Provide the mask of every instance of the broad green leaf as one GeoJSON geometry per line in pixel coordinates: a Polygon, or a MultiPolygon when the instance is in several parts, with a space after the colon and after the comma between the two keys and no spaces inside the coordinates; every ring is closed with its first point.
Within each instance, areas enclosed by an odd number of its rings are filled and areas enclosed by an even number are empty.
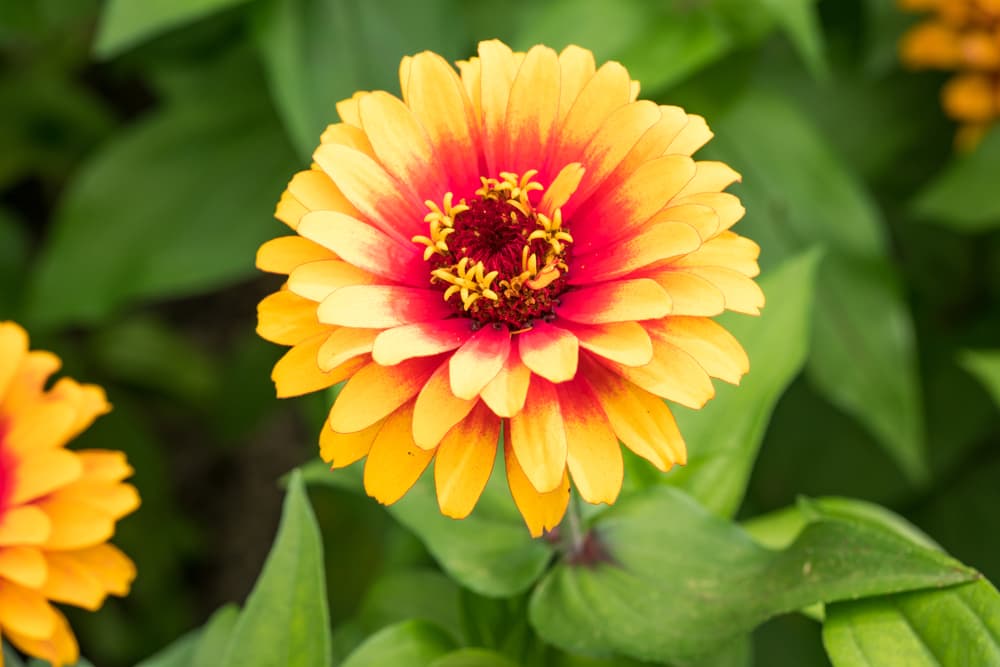
{"type": "Polygon", "coordinates": [[[763,277],[761,283],[768,302],[760,318],[728,317],[723,323],[746,349],[750,359],[750,371],[738,387],[719,384],[716,397],[702,410],[695,412],[677,409],[675,413],[689,449],[688,464],[663,478],[667,483],[680,487],[711,511],[724,516],[732,516],[740,506],[758,450],[774,407],[784,390],[801,369],[807,355],[815,275],[819,256],[817,252],[809,252],[786,262],[763,277]]]}
{"type": "Polygon", "coordinates": [[[411,667],[430,667],[436,659],[448,654],[456,647],[454,642],[442,629],[423,621],[406,621],[386,628],[377,633],[364,642],[342,663],[341,667],[385,667],[391,665],[411,667]]]}
{"type": "Polygon", "coordinates": [[[224,658],[218,663],[223,667],[311,667],[330,664],[330,628],[321,538],[305,489],[301,474],[296,471],[291,475],[277,536],[260,575],[234,628],[224,658]]]}
{"type": "Polygon", "coordinates": [[[230,639],[238,621],[240,613],[239,607],[234,604],[229,604],[217,610],[203,627],[198,641],[189,663],[186,663],[186,667],[215,667],[221,663],[229,644],[230,639]]]}
{"type": "Polygon", "coordinates": [[[714,126],[716,137],[705,154],[722,158],[744,174],[744,185],[735,189],[749,212],[737,230],[761,244],[764,268],[814,244],[824,244],[828,250],[819,270],[808,369],[811,378],[832,402],[867,426],[913,481],[926,477],[925,449],[913,325],[897,281],[896,271],[885,258],[886,247],[884,227],[874,203],[800,111],[780,95],[756,87],[740,98],[714,126]]]}
{"type": "Polygon", "coordinates": [[[197,628],[180,637],[150,657],[138,663],[135,667],[191,667],[193,657],[203,632],[203,628],[197,628]]]}
{"type": "Polygon", "coordinates": [[[962,352],[960,356],[960,363],[964,368],[978,379],[989,392],[999,407],[1000,405],[1000,350],[968,350],[962,352]]]}
{"type": "Polygon", "coordinates": [[[661,486],[621,500],[598,518],[591,530],[608,555],[603,562],[579,565],[558,564],[543,580],[533,595],[530,621],[545,640],[567,650],[595,654],[614,652],[646,660],[668,661],[696,657],[744,634],[772,616],[800,609],[811,604],[956,584],[979,575],[942,553],[922,548],[879,526],[817,515],[789,547],[776,552],[757,545],[744,530],[710,514],[677,489],[661,486]]]}
{"type": "Polygon", "coordinates": [[[10,646],[3,642],[0,646],[2,646],[2,655],[4,662],[3,664],[7,667],[23,667],[24,665],[19,656],[10,646]]]}
{"type": "Polygon", "coordinates": [[[466,648],[448,654],[430,663],[429,667],[518,667],[520,666],[501,654],[478,648],[466,648]]]}
{"type": "Polygon", "coordinates": [[[1000,664],[1000,594],[987,580],[981,580],[942,590],[926,590],[829,605],[823,631],[823,642],[834,667],[957,667],[1000,664]]]}
{"type": "Polygon", "coordinates": [[[512,47],[524,51],[537,44],[545,44],[558,50],[570,44],[577,44],[593,52],[598,63],[615,58],[640,39],[644,31],[648,29],[650,20],[660,14],[656,7],[642,0],[552,0],[544,3],[527,3],[518,17],[517,28],[512,40],[512,47]],[[586,20],[566,21],[567,15],[586,16],[586,20]]]}
{"type": "Polygon", "coordinates": [[[814,77],[823,80],[829,77],[829,67],[825,57],[822,32],[818,18],[817,0],[761,0],[761,4],[770,12],[776,22],[786,33],[814,77]]]}
{"type": "Polygon", "coordinates": [[[97,323],[123,306],[139,300],[195,294],[215,289],[254,275],[253,258],[259,244],[280,232],[270,215],[285,183],[295,169],[295,160],[269,107],[253,91],[241,90],[205,94],[168,107],[120,133],[81,167],[65,195],[29,286],[27,308],[31,323],[37,327],[97,323]]]}
{"type": "Polygon", "coordinates": [[[460,638],[462,625],[459,615],[459,587],[445,576],[432,570],[407,570],[388,573],[374,582],[366,594],[358,613],[358,620],[367,631],[373,632],[389,625],[410,619],[429,621],[450,632],[456,640],[460,638]]]}
{"type": "MultiPolygon", "coordinates": [[[[462,520],[453,520],[441,514],[437,503],[432,471],[428,471],[401,500],[389,507],[388,511],[401,523],[417,535],[448,575],[464,586],[483,595],[493,597],[508,597],[524,591],[541,575],[552,555],[551,545],[543,539],[532,540],[507,490],[502,457],[498,457],[489,482],[472,515],[462,520]]],[[[308,482],[361,491],[362,486],[363,465],[355,465],[343,470],[331,471],[321,461],[303,467],[308,482]]]]}
{"type": "Polygon", "coordinates": [[[145,388],[156,389],[180,399],[200,404],[215,391],[218,369],[212,359],[165,323],[149,316],[137,316],[116,323],[97,332],[90,341],[89,349],[90,357],[113,379],[145,388]]]}
{"type": "Polygon", "coordinates": [[[302,158],[311,155],[325,126],[338,121],[334,103],[352,95],[355,91],[384,89],[395,93],[399,90],[398,69],[401,57],[427,49],[437,51],[449,59],[471,55],[458,53],[457,47],[464,42],[460,23],[455,20],[459,4],[454,0],[425,0],[417,4],[406,0],[368,0],[361,2],[346,0],[262,0],[253,6],[254,37],[267,72],[270,86],[289,133],[302,158]]]}
{"type": "Polygon", "coordinates": [[[996,195],[997,174],[1000,170],[1000,128],[994,128],[982,141],[974,151],[950,161],[941,172],[920,194],[913,203],[913,212],[920,218],[961,231],[973,233],[987,231],[1000,227],[1000,199],[996,195]]]}
{"type": "Polygon", "coordinates": [[[93,52],[100,58],[110,58],[146,40],[166,31],[198,20],[226,8],[247,2],[247,0],[141,0],[108,0],[102,13],[93,52]]]}

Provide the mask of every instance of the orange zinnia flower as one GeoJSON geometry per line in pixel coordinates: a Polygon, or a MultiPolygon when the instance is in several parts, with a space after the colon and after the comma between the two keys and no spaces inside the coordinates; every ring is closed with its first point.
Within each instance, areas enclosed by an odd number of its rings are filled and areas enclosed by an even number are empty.
{"type": "Polygon", "coordinates": [[[541,45],[521,54],[490,40],[456,70],[430,51],[401,61],[402,101],[386,92],[359,93],[337,105],[342,121],[324,131],[311,168],[294,176],[275,213],[298,234],[268,241],[257,254],[260,269],[288,275],[286,286],[259,304],[259,333],[266,339],[293,347],[274,367],[278,396],[302,395],[346,380],[320,437],[321,455],[336,468],[366,457],[365,490],[382,503],[393,503],[409,489],[436,455],[434,474],[441,512],[460,519],[472,510],[489,477],[502,429],[507,477],[513,497],[534,536],[558,524],[566,508],[571,479],[585,501],[613,503],[622,485],[623,462],[619,441],[663,471],[686,460],[684,443],[664,398],[697,409],[715,394],[710,376],[737,384],[749,365],[738,342],[710,318],[728,309],[757,315],[765,297],[752,279],[758,273],[756,244],[728,230],[745,213],[737,197],[721,191],[741,177],[721,162],[694,162],[690,155],[712,137],[703,118],[648,101],[637,101],[638,85],[618,62],[596,68],[591,52],[571,45],[560,54],[541,45]]]}
{"type": "Polygon", "coordinates": [[[899,0],[900,7],[907,10],[933,12],[931,17],[916,26],[905,35],[899,46],[904,64],[916,69],[958,70],[958,74],[948,82],[942,92],[943,107],[948,116],[961,123],[955,142],[962,150],[974,147],[1000,115],[1000,0],[899,0]]]}
{"type": "Polygon", "coordinates": [[[97,610],[108,594],[126,595],[135,576],[134,564],[119,550],[106,542],[114,532],[115,522],[138,507],[139,498],[133,486],[121,482],[133,472],[120,452],[95,450],[69,451],[64,445],[109,409],[102,389],[63,378],[46,391],[47,380],[60,366],[59,358],[45,351],[28,351],[28,335],[17,324],[0,322],[0,635],[24,652],[59,666],[78,661],[78,646],[64,616],[51,605],[51,601],[97,610]]]}

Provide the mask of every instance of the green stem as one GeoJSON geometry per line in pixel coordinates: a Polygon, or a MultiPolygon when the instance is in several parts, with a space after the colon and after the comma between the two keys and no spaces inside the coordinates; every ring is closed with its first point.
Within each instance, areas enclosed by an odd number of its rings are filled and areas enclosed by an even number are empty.
{"type": "Polygon", "coordinates": [[[586,532],[582,512],[581,499],[579,495],[571,490],[569,502],[567,510],[567,518],[566,525],[568,529],[567,534],[567,538],[564,544],[568,554],[578,554],[583,547],[586,536],[586,532]]]}

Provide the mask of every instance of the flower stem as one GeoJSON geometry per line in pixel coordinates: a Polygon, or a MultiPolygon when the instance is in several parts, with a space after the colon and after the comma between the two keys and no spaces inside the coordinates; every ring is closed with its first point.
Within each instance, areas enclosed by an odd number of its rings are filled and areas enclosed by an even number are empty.
{"type": "Polygon", "coordinates": [[[571,489],[569,503],[567,509],[567,538],[564,545],[567,553],[570,555],[579,554],[583,549],[586,538],[586,532],[582,512],[582,501],[578,493],[574,493],[571,489]]]}

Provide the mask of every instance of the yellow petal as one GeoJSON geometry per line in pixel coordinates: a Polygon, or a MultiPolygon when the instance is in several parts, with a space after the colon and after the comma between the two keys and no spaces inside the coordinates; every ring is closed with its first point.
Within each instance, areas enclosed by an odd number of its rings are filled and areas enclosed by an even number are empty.
{"type": "Polygon", "coordinates": [[[8,633],[21,635],[34,639],[48,639],[56,630],[56,620],[55,611],[40,593],[28,589],[12,582],[0,580],[0,626],[8,633]]]}
{"type": "Polygon", "coordinates": [[[364,472],[364,484],[366,492],[382,504],[389,505],[400,499],[420,477],[434,455],[434,450],[425,450],[414,444],[412,436],[412,404],[391,414],[376,437],[366,462],[364,472]]]}
{"type": "Polygon", "coordinates": [[[722,267],[692,267],[685,269],[692,274],[712,284],[723,294],[727,310],[753,315],[758,315],[765,302],[765,297],[759,286],[750,278],[734,270],[722,267]]]}
{"type": "Polygon", "coordinates": [[[517,61],[509,47],[497,40],[480,41],[478,49],[481,72],[479,101],[481,106],[482,121],[482,137],[487,164],[493,172],[497,172],[504,167],[497,162],[503,141],[503,126],[506,115],[512,82],[517,72],[517,61]]]}
{"type": "Polygon", "coordinates": [[[445,361],[434,372],[420,391],[414,404],[413,434],[416,444],[425,449],[431,449],[438,445],[452,427],[463,421],[477,403],[475,399],[468,400],[459,398],[452,393],[449,376],[449,362],[445,361]]]}
{"type": "Polygon", "coordinates": [[[80,503],[91,507],[117,520],[136,510],[141,503],[137,490],[130,484],[83,481],[77,481],[57,491],[52,496],[60,500],[80,503]]]}
{"type": "Polygon", "coordinates": [[[136,566],[126,555],[113,545],[105,543],[84,549],[68,552],[61,552],[62,557],[73,559],[91,572],[99,581],[104,590],[111,594],[119,596],[127,595],[136,576],[136,566]]]}
{"type": "Polygon", "coordinates": [[[680,348],[657,337],[651,332],[654,354],[649,364],[641,367],[615,367],[616,372],[629,381],[656,395],[694,409],[699,409],[716,394],[708,375],[692,356],[680,348]]]}
{"type": "Polygon", "coordinates": [[[39,639],[28,636],[6,628],[6,638],[17,648],[25,654],[49,661],[55,667],[65,667],[76,664],[79,658],[79,649],[75,638],[64,616],[57,610],[50,607],[55,620],[52,631],[49,636],[39,639]]]}
{"type": "Polygon", "coordinates": [[[0,548],[0,580],[5,579],[30,589],[38,589],[44,584],[48,570],[45,557],[40,549],[28,546],[9,546],[0,548]]]}
{"type": "Polygon", "coordinates": [[[438,165],[435,153],[422,127],[405,104],[397,98],[383,91],[376,91],[360,98],[359,105],[362,124],[380,164],[394,178],[413,187],[418,192],[427,194],[427,198],[440,196],[443,176],[438,165]]]}
{"type": "Polygon", "coordinates": [[[714,193],[721,192],[730,185],[743,179],[740,174],[724,163],[715,161],[699,161],[695,163],[696,169],[695,175],[677,195],[678,199],[697,193],[714,193]]]}
{"type": "Polygon", "coordinates": [[[343,261],[335,260],[327,260],[308,263],[296,267],[289,276],[288,285],[290,291],[300,296],[315,302],[322,302],[335,291],[341,287],[376,283],[377,278],[369,273],[343,261]]]}
{"type": "Polygon", "coordinates": [[[3,359],[3,364],[0,364],[0,401],[6,395],[9,383],[15,374],[22,358],[27,353],[29,345],[28,335],[23,328],[12,322],[0,322],[0,359],[3,359]]]}
{"type": "Polygon", "coordinates": [[[617,62],[608,62],[603,65],[589,80],[571,104],[553,144],[550,162],[555,165],[565,164],[579,160],[583,149],[590,140],[615,110],[628,103],[630,94],[630,80],[627,70],[617,62]]]}
{"type": "Polygon", "coordinates": [[[452,391],[456,397],[468,400],[475,398],[491,380],[495,378],[503,367],[511,349],[511,335],[506,327],[496,328],[492,326],[487,326],[480,329],[459,348],[452,356],[449,363],[449,374],[452,391]]]}
{"type": "Polygon", "coordinates": [[[44,545],[47,549],[66,550],[85,548],[107,541],[114,534],[114,519],[104,512],[90,505],[52,497],[39,501],[38,506],[48,515],[52,527],[49,536],[44,545]]]}
{"type": "Polygon", "coordinates": [[[385,420],[381,419],[363,430],[347,434],[343,434],[333,431],[328,422],[325,422],[320,435],[320,455],[323,460],[331,464],[332,469],[342,468],[348,466],[365,457],[369,452],[377,434],[382,427],[385,420]]]}
{"type": "Polygon", "coordinates": [[[646,330],[636,322],[623,322],[589,325],[566,322],[565,326],[577,337],[580,347],[602,357],[627,366],[643,366],[651,361],[653,353],[652,344],[646,330]]]}
{"type": "Polygon", "coordinates": [[[585,501],[592,503],[614,503],[621,489],[624,471],[623,458],[618,440],[592,390],[584,382],[575,382],[557,387],[568,447],[567,454],[567,465],[574,483],[585,501]]]}
{"type": "Polygon", "coordinates": [[[361,122],[358,103],[360,98],[367,94],[367,91],[358,91],[350,98],[337,102],[335,106],[338,114],[343,122],[359,128],[361,127],[361,122]]]}
{"type": "Polygon", "coordinates": [[[554,383],[566,382],[576,376],[579,351],[579,342],[575,335],[566,329],[543,322],[539,322],[531,329],[517,335],[519,353],[523,362],[532,372],[554,383]]]}
{"type": "Polygon", "coordinates": [[[132,475],[134,471],[128,463],[124,453],[116,450],[81,450],[76,453],[84,467],[82,478],[90,482],[118,482],[132,475]]]}
{"type": "Polygon", "coordinates": [[[316,261],[337,259],[336,255],[329,250],[316,243],[300,236],[286,236],[273,239],[263,244],[258,250],[256,262],[257,269],[268,272],[287,275],[300,265],[316,261]]]}
{"type": "Polygon", "coordinates": [[[503,134],[504,142],[503,161],[500,166],[505,170],[522,173],[541,164],[546,154],[558,114],[560,90],[560,66],[556,51],[538,44],[527,52],[511,86],[506,112],[503,134]]]}
{"type": "Polygon", "coordinates": [[[531,373],[521,360],[516,347],[512,346],[504,365],[494,378],[481,391],[481,397],[494,413],[501,417],[512,417],[522,410],[526,399],[531,373]]]}
{"type": "Polygon", "coordinates": [[[5,437],[4,444],[11,452],[18,453],[54,448],[66,443],[70,436],[76,420],[76,412],[73,407],[65,402],[52,402],[38,404],[17,414],[12,427],[5,437]]]}
{"type": "Polygon", "coordinates": [[[508,441],[504,452],[508,484],[516,506],[522,515],[532,536],[536,538],[553,529],[560,523],[568,505],[570,490],[568,473],[563,469],[561,482],[553,489],[545,493],[538,492],[533,486],[518,461],[508,441]]]}
{"type": "MultiPolygon", "coordinates": [[[[401,407],[417,394],[440,363],[440,359],[432,358],[412,359],[395,366],[385,367],[373,362],[360,369],[343,388],[330,412],[329,422],[334,431],[341,433],[352,433],[366,428],[401,407]]],[[[409,411],[412,416],[412,406],[409,411]]]]}
{"type": "Polygon", "coordinates": [[[698,317],[669,317],[660,322],[647,324],[653,335],[678,347],[691,355],[708,374],[733,384],[739,384],[741,377],[749,371],[749,360],[741,345],[728,331],[711,319],[698,317]]]}
{"type": "Polygon", "coordinates": [[[310,337],[317,335],[328,327],[319,323],[316,315],[317,303],[300,296],[288,290],[282,290],[266,297],[258,304],[257,311],[258,317],[257,334],[266,340],[283,345],[295,345],[310,337]]]}
{"type": "Polygon", "coordinates": [[[271,377],[275,384],[277,397],[282,398],[302,395],[330,387],[343,380],[364,364],[363,360],[354,359],[339,367],[328,372],[322,371],[318,364],[319,351],[329,335],[325,332],[308,339],[291,348],[274,366],[271,377]]]}
{"type": "Polygon", "coordinates": [[[64,449],[58,448],[48,450],[30,451],[21,456],[17,469],[10,501],[14,504],[23,504],[47,494],[79,478],[83,471],[83,466],[76,454],[64,449]]]}
{"type": "Polygon", "coordinates": [[[554,385],[541,377],[533,376],[529,385],[527,398],[524,408],[515,416],[510,419],[510,441],[520,466],[536,490],[545,493],[558,487],[565,472],[567,447],[566,434],[563,426],[558,398],[554,385]]]}
{"type": "Polygon", "coordinates": [[[34,505],[8,508],[0,517],[0,548],[12,545],[37,545],[45,543],[51,532],[51,522],[49,518],[42,510],[34,505]]]}
{"type": "Polygon", "coordinates": [[[714,136],[703,117],[699,115],[688,115],[688,121],[678,135],[671,143],[665,151],[669,153],[681,154],[690,156],[707,143],[714,136]]]}
{"type": "Polygon", "coordinates": [[[648,277],[656,282],[669,294],[672,301],[672,314],[682,315],[715,316],[725,311],[726,302],[722,292],[712,283],[687,271],[670,269],[648,274],[648,277]]]}
{"type": "Polygon", "coordinates": [[[500,420],[484,404],[479,403],[469,416],[452,428],[441,442],[436,455],[434,473],[438,502],[442,514],[457,519],[463,519],[472,511],[488,481],[493,468],[500,428],[500,420]]]}
{"type": "Polygon", "coordinates": [[[80,562],[72,556],[72,552],[51,552],[48,557],[48,576],[41,591],[50,600],[80,607],[92,611],[99,609],[108,593],[99,579],[85,563],[80,562]]]}
{"type": "Polygon", "coordinates": [[[326,373],[358,357],[372,352],[374,343],[380,332],[375,329],[363,329],[344,327],[333,330],[319,348],[316,358],[320,371],[326,373]]]}
{"type": "Polygon", "coordinates": [[[555,211],[564,205],[575,192],[583,177],[585,170],[580,163],[570,163],[562,168],[550,185],[546,188],[538,207],[539,212],[551,218],[555,215],[555,211]]]}
{"type": "Polygon", "coordinates": [[[734,270],[748,277],[756,277],[760,271],[757,260],[761,249],[755,242],[731,232],[726,231],[706,243],[696,251],[675,261],[674,266],[719,266],[734,270]]]}
{"type": "Polygon", "coordinates": [[[591,51],[574,45],[569,45],[559,55],[559,62],[561,70],[560,83],[559,121],[564,120],[572,105],[584,87],[594,75],[596,68],[594,57],[591,51]]]}

